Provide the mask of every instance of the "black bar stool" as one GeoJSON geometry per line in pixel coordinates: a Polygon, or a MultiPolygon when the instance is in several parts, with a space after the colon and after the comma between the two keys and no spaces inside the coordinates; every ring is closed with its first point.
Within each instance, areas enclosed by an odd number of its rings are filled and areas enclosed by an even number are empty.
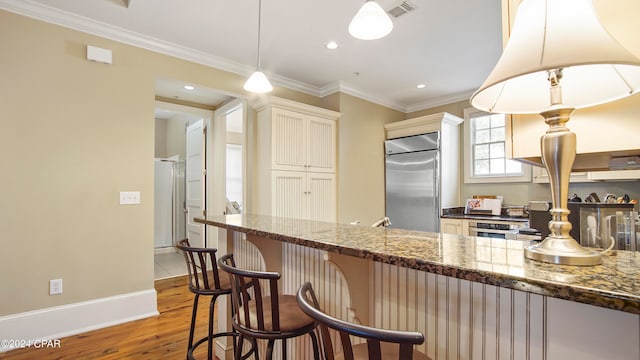
{"type": "Polygon", "coordinates": [[[318,330],[320,334],[321,350],[326,360],[361,360],[370,359],[379,360],[383,359],[406,360],[431,360],[426,354],[413,349],[413,346],[424,343],[424,335],[419,332],[400,331],[381,329],[350,323],[333,317],[326,314],[319,309],[319,304],[311,285],[308,281],[298,291],[296,295],[298,304],[303,312],[315,320],[318,324],[318,330]],[[328,327],[338,331],[343,349],[342,353],[334,354],[334,348],[329,334],[328,327]],[[367,343],[362,343],[352,346],[350,335],[365,339],[367,343]]]}
{"type": "Polygon", "coordinates": [[[301,336],[307,334],[311,335],[315,359],[319,360],[318,344],[315,334],[316,323],[299,308],[294,295],[284,295],[278,294],[278,281],[280,274],[276,272],[263,272],[246,270],[237,268],[232,254],[228,254],[221,257],[218,261],[218,267],[228,273],[231,281],[233,309],[232,322],[233,327],[239,334],[239,344],[236,349],[235,360],[240,359],[243,340],[246,337],[252,340],[257,355],[256,339],[264,339],[268,341],[266,359],[271,360],[275,340],[282,340],[282,358],[287,360],[286,345],[286,339],[301,336]],[[270,296],[265,296],[261,281],[267,284],[270,292],[270,296]]]}
{"type": "Polygon", "coordinates": [[[205,248],[195,248],[190,246],[188,239],[183,239],[175,247],[183,252],[188,271],[189,283],[189,290],[195,294],[192,311],[187,353],[187,359],[194,359],[193,354],[196,348],[205,342],[208,342],[208,359],[213,359],[213,339],[222,336],[230,336],[234,337],[234,354],[236,349],[235,338],[238,334],[234,332],[223,332],[213,333],[214,315],[215,302],[219,296],[231,294],[231,288],[229,278],[226,274],[221,275],[217,267],[216,255],[217,249],[205,248]],[[198,340],[194,343],[193,341],[199,297],[200,295],[211,296],[209,309],[208,330],[208,335],[198,340]]]}

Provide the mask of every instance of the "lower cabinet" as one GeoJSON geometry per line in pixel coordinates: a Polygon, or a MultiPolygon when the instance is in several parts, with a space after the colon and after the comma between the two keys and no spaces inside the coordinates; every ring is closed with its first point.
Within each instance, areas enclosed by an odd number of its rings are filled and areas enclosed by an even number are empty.
{"type": "Polygon", "coordinates": [[[332,173],[324,173],[289,171],[272,171],[272,194],[271,213],[273,216],[314,220],[332,222],[336,222],[336,176],[332,173]]]}
{"type": "Polygon", "coordinates": [[[440,229],[441,229],[441,233],[458,235],[469,236],[468,221],[461,219],[441,218],[440,229]]]}

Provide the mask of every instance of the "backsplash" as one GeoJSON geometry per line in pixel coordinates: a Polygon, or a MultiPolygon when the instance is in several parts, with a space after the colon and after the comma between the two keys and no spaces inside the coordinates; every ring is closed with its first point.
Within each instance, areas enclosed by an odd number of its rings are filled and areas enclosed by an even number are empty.
{"type": "MultiPolygon", "coordinates": [[[[474,195],[481,194],[486,194],[499,195],[503,196],[503,205],[528,205],[529,200],[551,201],[551,196],[549,184],[527,183],[496,183],[492,184],[462,184],[461,191],[461,207],[463,204],[464,200],[474,195]]],[[[604,198],[606,194],[610,193],[620,196],[628,194],[631,199],[636,199],[640,201],[640,181],[620,181],[618,182],[577,183],[570,185],[569,192],[569,196],[575,193],[583,199],[590,193],[595,192],[600,198],[604,198]]]]}

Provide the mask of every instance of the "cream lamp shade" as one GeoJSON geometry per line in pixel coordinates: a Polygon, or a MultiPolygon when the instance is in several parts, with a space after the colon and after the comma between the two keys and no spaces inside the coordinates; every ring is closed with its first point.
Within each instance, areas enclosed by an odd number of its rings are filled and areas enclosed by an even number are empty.
{"type": "Polygon", "coordinates": [[[640,61],[613,38],[600,23],[591,0],[524,0],[519,7],[510,39],[497,64],[484,83],[471,97],[471,104],[476,108],[490,112],[518,114],[539,113],[550,108],[550,89],[547,70],[562,69],[562,106],[569,108],[581,108],[601,104],[628,96],[640,90],[640,61]]]}
{"type": "Polygon", "coordinates": [[[393,23],[382,7],[376,2],[372,0],[365,1],[365,3],[356,14],[352,20],[348,28],[349,33],[355,38],[363,40],[373,40],[381,38],[389,34],[393,28],[393,23]]]}
{"type": "Polygon", "coordinates": [[[273,88],[271,84],[263,72],[257,70],[250,76],[243,86],[245,90],[256,93],[262,93],[269,92],[273,90],[273,88]]]}

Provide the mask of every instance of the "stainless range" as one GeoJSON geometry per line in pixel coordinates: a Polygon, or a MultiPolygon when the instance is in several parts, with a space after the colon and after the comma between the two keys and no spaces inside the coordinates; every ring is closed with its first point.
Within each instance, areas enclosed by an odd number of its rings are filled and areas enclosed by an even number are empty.
{"type": "Polygon", "coordinates": [[[502,239],[521,240],[525,241],[540,240],[540,235],[538,234],[525,231],[521,234],[520,230],[528,230],[528,222],[510,222],[502,221],[480,220],[469,221],[469,226],[468,230],[470,236],[484,237],[502,239]]]}

